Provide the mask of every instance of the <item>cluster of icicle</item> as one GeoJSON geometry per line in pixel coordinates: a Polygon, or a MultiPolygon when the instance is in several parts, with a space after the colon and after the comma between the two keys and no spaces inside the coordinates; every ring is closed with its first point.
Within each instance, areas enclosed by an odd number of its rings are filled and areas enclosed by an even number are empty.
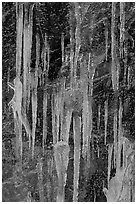
{"type": "MultiPolygon", "coordinates": [[[[92,141],[92,112],[93,90],[93,82],[96,66],[104,60],[107,52],[107,31],[106,34],[106,53],[96,57],[89,52],[84,55],[80,53],[81,43],[81,24],[90,4],[85,4],[81,15],[79,2],[74,2],[74,10],[76,22],[75,34],[72,28],[70,31],[70,54],[69,58],[70,74],[70,87],[66,89],[66,80],[62,81],[60,86],[55,89],[53,88],[51,105],[52,103],[52,129],[54,148],[55,160],[59,183],[57,201],[64,201],[64,187],[66,183],[66,173],[68,165],[69,155],[69,147],[68,143],[71,121],[73,121],[74,149],[74,186],[73,201],[77,203],[78,199],[79,165],[80,163],[81,141],[81,134],[82,136],[82,154],[89,164],[90,141],[92,141]],[[80,72],[80,75],[78,80],[77,72],[79,68],[80,72]],[[79,113],[82,109],[82,114],[71,114],[76,112],[79,113]]],[[[47,82],[49,66],[49,48],[47,42],[47,37],[45,34],[45,43],[42,52],[42,58],[44,69],[43,74],[41,74],[39,69],[40,55],[40,38],[38,34],[36,36],[36,66],[33,73],[30,69],[31,58],[32,38],[33,12],[33,8],[34,4],[22,3],[17,3],[17,37],[16,72],[16,76],[13,87],[9,82],[9,86],[14,89],[14,96],[9,105],[13,108],[15,127],[17,138],[17,145],[20,150],[21,157],[22,159],[22,123],[29,137],[29,147],[32,147],[32,155],[34,157],[35,137],[37,118],[37,98],[38,76],[40,79],[40,84],[46,84],[47,82]],[[30,104],[30,100],[31,98],[32,110],[32,131],[30,128],[26,114],[30,104]],[[23,64],[23,79],[21,83],[21,65],[23,64]],[[22,62],[22,55],[23,57],[23,63],[22,62]]],[[[114,2],[112,4],[112,26],[111,31],[112,47],[111,45],[112,53],[112,83],[116,98],[117,100],[117,93],[119,89],[119,69],[120,69],[116,54],[116,38],[114,34],[115,26],[115,14],[116,10],[114,2]]],[[[122,124],[119,124],[119,128],[117,126],[118,122],[118,112],[116,108],[114,112],[114,143],[113,147],[114,151],[114,163],[115,167],[119,167],[118,161],[120,161],[119,157],[122,147],[124,150],[123,139],[120,138],[122,124]],[[123,145],[121,148],[121,140],[123,145]]],[[[47,88],[44,89],[43,96],[43,152],[44,150],[44,146],[47,136],[47,88]]],[[[124,26],[124,16],[121,16],[121,28],[120,32],[121,38],[121,57],[123,52],[123,44],[122,44],[124,36],[123,30],[124,26]]],[[[108,113],[108,102],[106,99],[105,106],[105,142],[106,144],[108,113]]],[[[63,63],[65,58],[64,49],[64,42],[62,36],[62,61],[63,63]]],[[[70,27],[73,28],[73,12],[70,10],[70,27]]],[[[95,25],[94,18],[90,27],[94,29],[95,25]]],[[[108,166],[108,182],[110,177],[110,166],[108,166]]],[[[112,156],[112,148],[110,148],[109,161],[112,156]]],[[[119,123],[121,122],[121,110],[120,108],[119,117],[119,123]]],[[[121,3],[121,10],[123,10],[123,6],[121,3]]],[[[125,158],[125,151],[123,154],[123,158],[125,158]]]]}
{"type": "MultiPolygon", "coordinates": [[[[69,153],[68,152],[64,154],[65,160],[63,160],[62,152],[64,151],[68,149],[68,142],[71,120],[73,123],[74,149],[74,175],[73,184],[74,188],[73,193],[73,201],[76,202],[78,201],[78,194],[79,174],[80,166],[81,144],[81,134],[82,136],[82,155],[88,165],[89,165],[90,155],[90,145],[92,129],[92,108],[93,86],[93,81],[96,67],[103,61],[105,57],[105,53],[96,57],[87,52],[86,57],[79,53],[81,45],[80,32],[81,22],[90,4],[86,4],[81,17],[79,3],[74,3],[74,6],[76,22],[75,39],[73,34],[73,30],[70,29],[70,53],[69,57],[70,75],[70,81],[69,88],[66,84],[65,78],[63,79],[59,89],[53,89],[52,98],[52,124],[53,142],[55,145],[55,158],[58,175],[59,181],[59,189],[63,190],[61,198],[60,195],[60,191],[57,197],[57,201],[63,201],[64,191],[64,187],[60,188],[60,183],[65,184],[63,181],[65,177],[65,173],[62,173],[62,182],[60,181],[61,177],[61,173],[65,169],[67,169],[69,153]],[[80,71],[80,76],[77,76],[78,68],[80,71]],[[64,168],[62,162],[66,160],[64,164],[64,168]],[[75,40],[75,46],[74,44],[74,40],[75,40]],[[60,157],[57,155],[60,154],[60,157]]],[[[66,59],[64,52],[64,44],[62,39],[62,61],[64,64],[64,59],[66,59]]],[[[71,24],[73,15],[70,10],[70,28],[71,24]]],[[[108,116],[106,111],[106,119],[108,116]]],[[[107,103],[106,105],[106,109],[107,111],[107,103]]]]}
{"type": "MultiPolygon", "coordinates": [[[[109,144],[108,149],[108,189],[104,188],[104,192],[107,198],[107,202],[129,202],[134,200],[134,173],[133,173],[135,158],[134,145],[125,137],[124,136],[124,130],[122,126],[122,113],[123,109],[122,106],[122,102],[120,101],[119,111],[118,113],[119,117],[118,119],[119,123],[117,131],[118,131],[118,135],[115,135],[116,139],[113,144],[109,144]],[[116,173],[114,177],[113,178],[109,177],[111,176],[111,171],[112,169],[116,169],[116,173]]],[[[115,115],[114,113],[114,129],[115,127],[115,115]]]]}
{"type": "MultiPolygon", "coordinates": [[[[17,157],[22,157],[22,125],[23,125],[29,138],[29,148],[32,148],[32,157],[34,157],[35,137],[36,128],[37,120],[37,105],[38,101],[37,99],[38,77],[39,79],[40,85],[46,83],[48,74],[49,66],[49,48],[47,44],[47,37],[45,34],[45,42],[42,49],[42,53],[40,57],[40,38],[38,32],[35,37],[36,39],[36,61],[34,70],[30,69],[31,61],[32,41],[32,37],[33,17],[34,3],[28,4],[30,3],[17,3],[16,10],[17,26],[16,31],[17,29],[16,52],[16,76],[14,80],[14,85],[8,82],[8,85],[14,90],[14,94],[13,98],[10,102],[9,105],[12,107],[14,115],[14,123],[15,127],[16,139],[17,157]],[[32,113],[32,128],[31,130],[29,122],[27,118],[27,112],[30,108],[30,101],[31,99],[32,113]],[[43,75],[40,71],[39,65],[40,61],[41,56],[43,63],[44,70],[43,75]],[[21,74],[22,70],[21,69],[23,63],[23,74],[21,74]]],[[[47,95],[44,91],[43,102],[43,108],[44,106],[43,117],[44,120],[43,125],[43,146],[46,139],[46,121],[47,121],[46,117],[47,105],[47,95]]]]}
{"type": "Polygon", "coordinates": [[[72,110],[68,111],[65,110],[64,105],[64,98],[63,94],[65,90],[63,84],[60,91],[53,90],[52,98],[51,102],[52,106],[52,131],[53,137],[54,151],[54,155],[55,159],[56,167],[58,178],[58,185],[57,202],[63,202],[64,200],[64,188],[66,184],[67,172],[68,163],[69,159],[69,147],[68,143],[70,126],[72,113],[72,110]]]}
{"type": "MultiPolygon", "coordinates": [[[[123,111],[122,103],[120,98],[118,98],[119,84],[119,77],[120,67],[118,59],[116,53],[116,43],[117,45],[116,39],[115,32],[114,32],[116,24],[116,3],[112,2],[112,15],[111,32],[112,44],[111,42],[112,70],[112,82],[114,93],[115,98],[114,103],[114,116],[113,121],[114,139],[114,143],[109,145],[108,152],[108,189],[104,188],[104,192],[107,198],[108,203],[109,202],[130,202],[132,197],[132,200],[134,200],[134,177],[132,172],[134,168],[133,166],[134,164],[134,150],[133,146],[128,139],[124,137],[124,133],[122,125],[122,109],[123,111]],[[111,170],[112,168],[116,169],[116,173],[114,177],[110,179],[111,170]],[[118,100],[119,102],[119,111],[118,108],[118,100]]],[[[125,45],[123,45],[124,40],[125,18],[125,3],[121,1],[120,6],[120,22],[121,20],[120,29],[120,56],[123,60],[123,56],[125,56],[124,65],[125,72],[124,75],[124,79],[126,76],[126,69],[127,71],[126,64],[126,50],[125,45]]],[[[105,134],[106,136],[106,132],[105,130],[105,134]]]]}
{"type": "Polygon", "coordinates": [[[22,159],[22,126],[23,124],[28,136],[31,137],[31,131],[29,123],[26,114],[26,109],[29,105],[30,93],[30,73],[30,67],[31,55],[32,37],[32,33],[33,13],[33,4],[31,4],[28,8],[28,4],[18,3],[17,4],[16,12],[17,30],[16,51],[16,76],[14,80],[14,86],[10,83],[8,83],[11,88],[14,89],[14,95],[12,99],[9,104],[10,105],[12,106],[13,111],[14,115],[14,119],[16,138],[16,147],[17,157],[21,156],[22,159]],[[23,65],[23,84],[22,86],[21,77],[21,71],[22,63],[23,65]],[[22,54],[23,55],[23,64],[22,62],[22,54]],[[25,10],[25,14],[24,15],[23,10],[25,10]],[[27,104],[26,106],[26,102],[27,100],[27,104]],[[23,54],[22,52],[23,49],[23,54]],[[23,107],[22,105],[23,102],[23,107]]]}

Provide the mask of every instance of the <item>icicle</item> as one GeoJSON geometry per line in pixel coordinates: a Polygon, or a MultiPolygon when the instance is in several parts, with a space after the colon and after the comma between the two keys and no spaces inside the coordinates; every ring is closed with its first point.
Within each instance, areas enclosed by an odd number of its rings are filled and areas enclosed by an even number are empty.
{"type": "MultiPolygon", "coordinates": [[[[61,82],[61,100],[60,105],[61,105],[60,109],[61,121],[61,133],[63,133],[63,128],[64,124],[63,124],[65,120],[65,116],[64,118],[65,114],[65,110],[66,112],[65,107],[65,92],[66,92],[65,88],[66,82],[66,78],[64,78],[61,82]]],[[[64,136],[63,137],[64,139],[64,136]]]]}
{"type": "Polygon", "coordinates": [[[110,177],[111,169],[112,161],[111,163],[112,159],[113,145],[114,144],[109,144],[108,149],[108,187],[109,189],[109,185],[110,177]]]}
{"type": "Polygon", "coordinates": [[[78,190],[79,178],[80,162],[80,150],[81,138],[80,140],[81,136],[81,118],[77,116],[73,118],[73,126],[74,142],[74,175],[73,186],[74,184],[73,190],[74,188],[73,195],[73,202],[78,202],[78,190]]]}
{"type": "Polygon", "coordinates": [[[32,85],[31,83],[32,87],[32,158],[34,157],[34,153],[35,139],[35,134],[37,119],[37,94],[38,78],[38,69],[40,57],[40,39],[38,33],[36,36],[36,64],[35,71],[36,72],[32,73],[32,79],[31,81],[32,85]]]}
{"type": "Polygon", "coordinates": [[[56,144],[57,142],[57,125],[55,119],[56,116],[55,111],[55,94],[54,90],[53,90],[51,102],[52,112],[52,130],[53,140],[53,144],[56,144]]]}
{"type": "Polygon", "coordinates": [[[123,110],[122,105],[122,101],[120,99],[119,112],[119,140],[122,133],[122,116],[123,110]]]}
{"type": "Polygon", "coordinates": [[[89,88],[89,94],[91,97],[92,99],[93,93],[93,82],[95,74],[95,70],[97,65],[97,63],[94,56],[93,57],[92,59],[91,57],[91,53],[89,53],[89,60],[88,64],[89,76],[89,83],[90,81],[89,88]]]}
{"type": "Polygon", "coordinates": [[[64,58],[65,60],[64,55],[64,34],[62,32],[61,38],[61,42],[62,54],[62,66],[64,63],[64,58]]]}
{"type": "Polygon", "coordinates": [[[100,155],[100,150],[99,145],[97,147],[98,155],[97,155],[99,159],[100,155]]]}
{"type": "Polygon", "coordinates": [[[56,99],[56,116],[57,130],[57,141],[59,141],[59,131],[60,121],[59,117],[60,119],[60,111],[59,107],[60,109],[59,102],[59,95],[57,92],[56,99]]]}
{"type": "Polygon", "coordinates": [[[15,91],[15,102],[16,110],[18,114],[18,122],[19,138],[20,148],[21,160],[22,158],[22,123],[20,119],[21,119],[21,115],[22,97],[22,83],[20,81],[21,68],[22,60],[22,44],[23,26],[23,3],[17,3],[16,12],[16,18],[17,24],[16,29],[17,33],[16,46],[16,76],[17,76],[14,81],[15,91]]]}
{"type": "Polygon", "coordinates": [[[87,121],[88,107],[88,103],[87,98],[84,93],[83,105],[82,114],[83,129],[83,143],[82,154],[84,158],[85,158],[87,151],[87,146],[88,144],[87,143],[88,131],[87,127],[88,129],[87,125],[87,121]]]}
{"type": "Polygon", "coordinates": [[[127,48],[125,44],[124,51],[124,83],[127,84],[127,56],[128,58],[127,48]]]}
{"type": "Polygon", "coordinates": [[[124,2],[120,2],[120,54],[121,60],[124,56],[123,47],[124,40],[126,39],[124,39],[125,25],[125,15],[124,11],[125,3],[124,2]]]}
{"type": "MultiPolygon", "coordinates": [[[[88,111],[87,112],[87,143],[86,141],[87,145],[87,167],[90,168],[90,143],[91,139],[92,127],[92,110],[91,112],[92,108],[91,107],[90,108],[91,104],[89,104],[89,100],[88,99],[87,107],[88,111]]],[[[92,138],[93,140],[93,137],[92,138]]]]}
{"type": "Polygon", "coordinates": [[[80,12],[79,3],[77,2],[73,3],[75,4],[75,12],[76,22],[75,37],[76,44],[75,47],[75,54],[74,69],[74,78],[76,81],[77,68],[77,64],[79,56],[80,46],[81,46],[80,41],[81,41],[80,36],[80,29],[81,19],[80,12]]]}
{"type": "Polygon", "coordinates": [[[32,73],[31,84],[32,82],[32,159],[34,156],[34,152],[35,138],[35,134],[37,119],[37,79],[35,77],[35,73],[32,73]]]}
{"type": "MultiPolygon", "coordinates": [[[[93,115],[92,108],[93,96],[92,98],[93,90],[93,86],[91,85],[91,86],[87,84],[87,89],[89,90],[87,90],[88,106],[88,121],[87,125],[88,131],[88,157],[87,162],[90,163],[90,141],[92,144],[92,152],[94,148],[94,144],[93,140],[94,140],[92,135],[93,123],[93,115]]],[[[91,53],[89,53],[88,66],[88,81],[92,81],[91,82],[92,85],[94,76],[94,71],[92,70],[91,72],[91,53]]]]}
{"type": "MultiPolygon", "coordinates": [[[[34,4],[32,3],[30,7],[29,14],[29,24],[28,29],[29,27],[29,36],[28,36],[30,41],[29,44],[30,45],[29,49],[29,59],[31,57],[30,54],[31,55],[32,41],[33,29],[32,31],[33,25],[33,12],[34,4]]],[[[29,66],[29,68],[30,68],[30,67],[29,66]]]]}
{"type": "Polygon", "coordinates": [[[21,117],[22,101],[22,84],[19,78],[20,77],[16,77],[14,80],[15,92],[15,98],[16,106],[16,110],[18,114],[19,119],[18,123],[19,133],[20,146],[21,156],[22,159],[22,124],[21,117]]]}
{"type": "Polygon", "coordinates": [[[28,65],[27,63],[28,69],[27,84],[27,110],[29,110],[30,100],[30,89],[31,83],[30,85],[31,79],[30,69],[31,57],[32,42],[32,38],[33,32],[32,34],[33,29],[32,31],[33,23],[33,13],[34,3],[31,3],[29,10],[29,17],[28,32],[28,62],[27,60],[28,65]]]}
{"type": "Polygon", "coordinates": [[[26,113],[26,106],[27,96],[28,82],[28,78],[29,74],[28,69],[28,64],[29,58],[28,60],[29,54],[30,44],[28,43],[30,43],[29,38],[29,34],[28,30],[29,32],[28,24],[29,26],[28,21],[28,3],[25,3],[24,6],[25,11],[24,22],[24,30],[23,34],[24,34],[23,38],[24,40],[23,55],[23,106],[25,110],[26,113]]]}
{"type": "Polygon", "coordinates": [[[42,81],[44,82],[42,82],[44,86],[45,82],[47,83],[48,74],[49,68],[49,48],[47,40],[47,35],[45,32],[45,38],[43,50],[43,65],[44,63],[43,77],[42,81]]]}
{"type": "Polygon", "coordinates": [[[66,129],[65,136],[64,140],[68,143],[69,135],[70,127],[71,123],[72,111],[73,110],[67,110],[66,121],[65,120],[66,125],[66,129]]]}
{"type": "Polygon", "coordinates": [[[128,89],[130,89],[131,79],[130,81],[131,72],[131,68],[132,67],[128,66],[128,75],[127,79],[128,85],[128,89]]]}
{"type": "Polygon", "coordinates": [[[117,82],[117,86],[116,87],[118,91],[119,88],[119,79],[120,67],[120,63],[118,57],[116,57],[115,62],[116,60],[117,72],[116,70],[117,82]]]}
{"type": "Polygon", "coordinates": [[[47,52],[47,58],[48,62],[47,67],[47,74],[49,72],[50,60],[50,49],[48,45],[47,52]]]}
{"type": "Polygon", "coordinates": [[[113,125],[114,135],[114,166],[116,169],[117,159],[117,112],[115,109],[114,114],[114,121],[113,125]]]}
{"type": "Polygon", "coordinates": [[[16,29],[17,33],[16,46],[16,72],[18,77],[20,77],[21,71],[21,67],[22,51],[22,43],[23,27],[23,3],[18,3],[17,1],[16,12],[16,22],[17,20],[16,29]]]}
{"type": "Polygon", "coordinates": [[[112,2],[112,20],[111,25],[112,23],[111,28],[111,49],[112,63],[111,68],[112,76],[112,80],[113,90],[116,91],[117,89],[118,83],[117,74],[117,70],[116,55],[116,46],[115,31],[115,23],[116,7],[116,2],[112,2]]]}
{"type": "Polygon", "coordinates": [[[14,130],[16,137],[16,142],[15,151],[16,159],[20,159],[19,143],[19,129],[18,131],[19,128],[18,123],[17,114],[15,110],[14,105],[12,105],[12,107],[14,118],[14,130]]]}
{"type": "Polygon", "coordinates": [[[123,142],[123,167],[126,167],[126,161],[125,156],[126,158],[126,152],[125,154],[126,150],[126,148],[125,139],[123,142]]]}
{"type": "Polygon", "coordinates": [[[73,80],[74,68],[74,38],[73,23],[73,17],[74,19],[73,13],[71,8],[70,11],[70,87],[72,87],[73,80]]]}
{"type": "Polygon", "coordinates": [[[66,184],[67,172],[68,165],[69,159],[69,150],[70,152],[69,146],[66,142],[62,141],[58,142],[57,142],[54,147],[54,153],[56,168],[57,173],[58,177],[58,189],[57,198],[57,202],[64,202],[64,192],[65,194],[64,189],[66,184]]]}
{"type": "Polygon", "coordinates": [[[44,50],[44,72],[46,72],[47,64],[47,60],[46,56],[48,53],[47,54],[48,47],[47,38],[47,34],[45,32],[45,37],[44,50]]]}
{"type": "MultiPolygon", "coordinates": [[[[10,77],[10,69],[8,67],[8,71],[7,80],[7,85],[9,83],[10,77]]],[[[7,86],[8,90],[7,91],[9,92],[9,85],[8,88],[7,86]]]]}
{"type": "Polygon", "coordinates": [[[81,84],[81,88],[83,95],[82,111],[82,115],[83,131],[82,130],[83,141],[82,154],[85,159],[86,157],[86,156],[88,148],[87,137],[89,137],[89,127],[87,127],[88,122],[89,118],[89,109],[88,92],[88,71],[87,62],[85,59],[82,64],[81,63],[80,67],[81,65],[80,70],[81,68],[80,72],[81,84]]]}
{"type": "Polygon", "coordinates": [[[46,142],[47,136],[47,90],[45,89],[43,93],[43,140],[42,144],[43,150],[43,156],[44,154],[44,146],[46,142]]]}
{"type": "MultiPolygon", "coordinates": [[[[90,152],[90,142],[91,140],[92,148],[92,152],[91,156],[93,160],[94,158],[94,138],[92,134],[93,126],[93,113],[92,109],[93,103],[93,81],[95,73],[95,67],[97,66],[95,66],[93,58],[91,58],[91,53],[89,53],[88,66],[88,81],[90,82],[88,86],[89,91],[88,92],[89,96],[88,94],[88,108],[89,126],[88,124],[89,128],[89,143],[88,141],[89,145],[88,143],[89,150],[90,152]]],[[[90,155],[89,152],[88,155],[90,155]]]]}
{"type": "Polygon", "coordinates": [[[107,58],[108,52],[108,30],[109,29],[105,28],[105,39],[106,43],[105,41],[106,45],[106,62],[107,60],[108,56],[107,58]]]}
{"type": "Polygon", "coordinates": [[[122,137],[122,130],[123,132],[122,127],[122,110],[123,112],[122,106],[122,102],[120,99],[119,110],[119,120],[118,135],[118,155],[117,168],[120,168],[121,158],[122,143],[122,139],[121,141],[122,137]]]}
{"type": "Polygon", "coordinates": [[[107,127],[108,119],[108,98],[105,102],[105,139],[104,142],[106,146],[107,131],[107,127]]]}
{"type": "Polygon", "coordinates": [[[36,62],[35,73],[36,81],[38,81],[38,72],[40,60],[40,38],[38,34],[36,34],[36,62]]]}
{"type": "Polygon", "coordinates": [[[63,115],[64,111],[64,93],[65,87],[64,80],[61,85],[60,96],[60,100],[59,105],[60,103],[60,109],[59,107],[60,111],[60,115],[61,129],[60,139],[64,140],[63,139],[63,124],[64,120],[62,119],[64,119],[63,115]]]}
{"type": "Polygon", "coordinates": [[[99,104],[98,107],[98,121],[97,126],[99,128],[97,128],[99,132],[100,128],[100,123],[101,111],[100,113],[101,109],[101,104],[99,104]]]}
{"type": "Polygon", "coordinates": [[[31,146],[31,130],[29,122],[27,118],[26,113],[23,107],[22,106],[21,119],[22,123],[26,131],[27,135],[29,138],[29,150],[31,146]]]}

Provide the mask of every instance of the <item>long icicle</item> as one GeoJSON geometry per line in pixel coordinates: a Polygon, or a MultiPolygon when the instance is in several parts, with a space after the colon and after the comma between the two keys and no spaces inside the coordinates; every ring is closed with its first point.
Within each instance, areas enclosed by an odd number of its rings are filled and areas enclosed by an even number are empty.
{"type": "Polygon", "coordinates": [[[22,84],[19,78],[20,77],[16,77],[14,80],[15,92],[16,108],[19,118],[18,129],[19,127],[19,140],[20,146],[21,160],[22,158],[22,121],[20,120],[21,118],[22,100],[22,84]]]}
{"type": "Polygon", "coordinates": [[[107,131],[108,119],[108,98],[105,102],[105,137],[104,142],[106,146],[107,131]]]}
{"type": "Polygon", "coordinates": [[[56,111],[57,108],[56,103],[55,99],[56,101],[55,90],[53,89],[52,97],[51,101],[52,111],[52,130],[53,140],[53,144],[56,144],[58,140],[57,135],[57,113],[56,115],[57,109],[56,111]]]}
{"type": "Polygon", "coordinates": [[[17,20],[16,28],[17,32],[16,47],[16,70],[17,76],[19,76],[20,78],[21,70],[21,66],[22,50],[22,44],[23,28],[23,3],[21,3],[17,2],[16,5],[16,22],[17,20]]]}
{"type": "Polygon", "coordinates": [[[113,145],[114,144],[109,144],[108,149],[108,181],[107,179],[108,183],[108,189],[109,187],[110,175],[111,171],[112,159],[113,145]]]}
{"type": "Polygon", "coordinates": [[[50,48],[48,44],[47,49],[47,61],[48,59],[47,64],[47,74],[49,72],[50,60],[50,48]]]}
{"type": "Polygon", "coordinates": [[[60,119],[60,111],[59,107],[60,109],[59,102],[60,102],[59,99],[59,93],[57,93],[56,98],[56,116],[57,130],[57,141],[59,141],[59,133],[60,119]]]}
{"type": "Polygon", "coordinates": [[[48,71],[47,70],[47,57],[48,53],[47,52],[48,48],[47,35],[45,32],[45,36],[44,49],[44,72],[48,71]]]}
{"type": "Polygon", "coordinates": [[[116,168],[117,160],[117,152],[118,154],[117,149],[117,110],[115,110],[114,113],[114,120],[113,124],[114,136],[114,168],[116,168]]]}
{"type": "Polygon", "coordinates": [[[118,135],[118,157],[117,164],[117,168],[120,168],[121,160],[121,155],[122,141],[121,142],[122,134],[122,114],[123,110],[122,106],[122,102],[120,99],[119,108],[119,120],[118,135]]]}
{"type": "Polygon", "coordinates": [[[47,136],[47,91],[45,88],[43,95],[43,139],[42,143],[43,151],[43,156],[44,154],[44,146],[46,142],[47,136]]]}
{"type": "MultiPolygon", "coordinates": [[[[8,73],[7,78],[7,85],[9,83],[10,79],[10,68],[8,68],[8,72],[7,75],[8,73]]],[[[9,93],[9,87],[8,85],[7,90],[9,93]]]]}
{"type": "Polygon", "coordinates": [[[16,44],[16,78],[14,79],[15,95],[15,109],[17,110],[18,116],[18,126],[19,134],[19,139],[17,139],[18,136],[16,136],[16,141],[18,140],[18,141],[20,145],[20,149],[21,159],[22,161],[22,123],[20,119],[21,117],[22,98],[22,83],[20,81],[21,68],[22,60],[22,45],[23,27],[23,3],[16,3],[16,23],[17,21],[16,28],[17,33],[16,44]]]}
{"type": "Polygon", "coordinates": [[[27,110],[29,110],[30,100],[30,90],[31,82],[30,84],[31,80],[30,68],[31,58],[32,42],[32,38],[33,32],[32,27],[33,29],[33,12],[34,4],[32,3],[29,9],[29,18],[28,33],[28,42],[29,40],[28,47],[29,45],[28,50],[28,69],[27,84],[27,110]]]}
{"type": "Polygon", "coordinates": [[[44,154],[44,143],[46,142],[47,134],[47,88],[46,86],[48,79],[49,63],[49,57],[48,55],[48,65],[47,67],[46,57],[47,59],[46,55],[48,54],[49,55],[49,52],[47,53],[48,46],[47,39],[47,35],[45,34],[44,50],[44,71],[43,80],[43,84],[45,84],[45,89],[43,95],[43,146],[42,144],[43,148],[43,156],[44,154]]]}
{"type": "Polygon", "coordinates": [[[47,39],[47,35],[45,32],[45,39],[42,53],[43,65],[44,66],[42,78],[42,83],[44,86],[47,76],[47,59],[48,51],[47,53],[48,47],[47,39]]]}
{"type": "Polygon", "coordinates": [[[69,138],[69,134],[71,122],[72,114],[72,110],[67,110],[67,112],[65,124],[66,125],[65,132],[64,136],[65,136],[64,140],[68,143],[69,138]]]}
{"type": "Polygon", "coordinates": [[[73,18],[74,18],[72,9],[70,9],[70,86],[72,87],[73,80],[74,74],[74,38],[73,23],[73,18]]]}
{"type": "Polygon", "coordinates": [[[36,36],[36,62],[35,71],[32,78],[32,120],[33,118],[32,125],[32,158],[34,157],[34,153],[35,139],[36,124],[37,122],[37,94],[38,78],[38,69],[40,57],[40,38],[38,34],[36,36]]]}
{"type": "Polygon", "coordinates": [[[64,115],[64,98],[65,84],[65,80],[63,80],[63,82],[61,84],[60,99],[60,114],[61,128],[61,132],[60,139],[63,139],[63,129],[64,115]]]}
{"type": "Polygon", "coordinates": [[[99,132],[100,129],[100,123],[101,111],[101,104],[99,102],[98,109],[98,117],[97,128],[99,132]]]}
{"type": "Polygon", "coordinates": [[[83,131],[82,130],[83,137],[83,141],[82,154],[84,158],[86,157],[88,146],[87,140],[88,134],[88,128],[90,127],[87,127],[88,113],[88,85],[87,80],[88,82],[87,66],[86,60],[84,60],[84,62],[80,65],[83,66],[83,70],[81,69],[81,73],[82,87],[81,86],[83,93],[83,98],[82,111],[82,115],[83,131]],[[82,71],[84,72],[83,74],[82,71]]]}
{"type": "Polygon", "coordinates": [[[24,19],[24,34],[23,38],[24,40],[23,55],[23,106],[25,110],[26,113],[26,106],[27,96],[28,82],[28,78],[29,74],[28,69],[28,63],[29,59],[28,58],[30,46],[29,42],[30,43],[28,39],[29,39],[29,35],[28,31],[29,31],[28,15],[29,11],[28,10],[28,3],[24,3],[24,8],[25,12],[24,19]]]}
{"type": "Polygon", "coordinates": [[[37,119],[37,87],[36,83],[37,79],[35,79],[35,73],[33,73],[32,77],[32,81],[30,82],[34,83],[32,85],[32,158],[34,157],[34,153],[35,139],[35,134],[37,119]]]}
{"type": "Polygon", "coordinates": [[[108,28],[106,26],[105,31],[105,38],[106,50],[105,49],[106,53],[106,60],[107,62],[108,54],[108,28]]]}
{"type": "Polygon", "coordinates": [[[92,159],[94,159],[94,139],[91,133],[92,133],[93,125],[93,112],[92,108],[93,104],[93,83],[95,72],[96,64],[94,60],[94,55],[91,59],[91,53],[89,53],[88,68],[88,77],[90,82],[89,89],[89,105],[90,121],[91,121],[90,124],[91,128],[90,126],[90,138],[92,146],[92,159]]]}
{"type": "Polygon", "coordinates": [[[131,79],[131,68],[132,67],[128,66],[128,76],[127,77],[128,89],[130,89],[131,79]]]}
{"type": "Polygon", "coordinates": [[[74,117],[73,118],[73,126],[74,142],[74,178],[73,183],[74,187],[73,196],[73,202],[78,202],[78,190],[79,178],[80,162],[80,154],[81,150],[80,152],[81,136],[81,117],[77,116],[76,116],[74,117]]]}
{"type": "Polygon", "coordinates": [[[63,65],[65,57],[63,56],[65,56],[64,47],[64,33],[62,33],[61,38],[61,43],[62,57],[62,65],[63,65]]]}
{"type": "Polygon", "coordinates": [[[75,39],[76,44],[75,47],[75,51],[74,66],[74,78],[76,81],[77,68],[77,64],[79,56],[80,46],[81,46],[80,41],[81,41],[80,38],[80,25],[81,21],[80,23],[81,20],[79,4],[78,2],[73,3],[75,4],[75,10],[76,24],[75,39]]]}
{"type": "Polygon", "coordinates": [[[82,115],[83,129],[83,147],[82,152],[84,159],[86,156],[87,151],[87,147],[88,143],[87,145],[88,130],[87,127],[88,129],[87,124],[88,110],[88,100],[85,92],[84,94],[83,104],[82,115]]]}
{"type": "Polygon", "coordinates": [[[88,98],[87,105],[87,112],[86,127],[87,131],[86,146],[85,165],[86,175],[85,173],[86,182],[88,179],[88,169],[90,169],[90,165],[91,151],[93,152],[94,150],[94,145],[92,142],[92,150],[90,147],[90,143],[93,138],[92,137],[92,133],[91,135],[92,131],[92,100],[89,100],[88,98]]]}
{"type": "Polygon", "coordinates": [[[117,50],[116,43],[115,31],[116,21],[115,23],[116,19],[116,2],[112,2],[112,20],[111,25],[112,23],[111,28],[111,48],[112,64],[111,70],[112,74],[112,82],[114,93],[115,100],[114,101],[114,120],[113,124],[114,136],[114,167],[116,167],[117,163],[117,100],[118,98],[117,93],[119,86],[119,67],[120,69],[118,59],[116,53],[116,48],[117,50]]]}
{"type": "Polygon", "coordinates": [[[125,34],[124,36],[125,28],[125,18],[124,9],[125,3],[124,2],[120,2],[120,56],[122,60],[124,56],[124,52],[123,47],[124,49],[123,44],[125,39],[124,38],[125,34]]]}
{"type": "Polygon", "coordinates": [[[118,75],[119,71],[118,73],[119,70],[116,69],[118,69],[117,64],[118,64],[116,60],[116,45],[115,30],[115,23],[116,17],[115,19],[116,13],[116,2],[112,2],[112,20],[111,25],[112,23],[111,28],[111,51],[112,63],[111,67],[112,79],[112,83],[113,89],[115,92],[118,88],[118,82],[119,84],[118,79],[119,81],[118,77],[119,79],[118,75]]]}

